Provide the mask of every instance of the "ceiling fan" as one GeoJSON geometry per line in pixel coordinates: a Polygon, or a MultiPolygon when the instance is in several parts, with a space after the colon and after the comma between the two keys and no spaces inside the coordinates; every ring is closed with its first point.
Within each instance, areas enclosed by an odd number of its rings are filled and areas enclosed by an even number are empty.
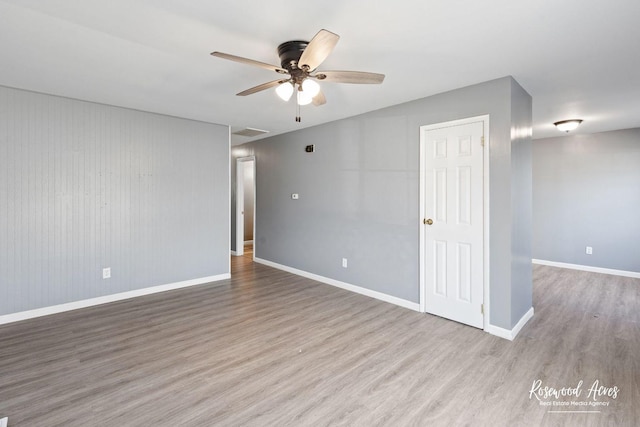
{"type": "Polygon", "coordinates": [[[385,75],[376,73],[353,71],[317,71],[318,66],[326,59],[333,50],[339,39],[338,35],[322,28],[309,42],[297,40],[284,42],[278,46],[277,50],[281,63],[280,67],[261,62],[217,51],[211,53],[211,55],[221,58],[274,71],[283,77],[245,90],[236,95],[244,96],[259,92],[270,88],[277,87],[276,92],[284,101],[288,101],[295,91],[298,111],[296,121],[300,123],[299,106],[312,103],[317,106],[325,104],[326,99],[319,86],[315,80],[338,83],[379,84],[383,82],[385,75]]]}

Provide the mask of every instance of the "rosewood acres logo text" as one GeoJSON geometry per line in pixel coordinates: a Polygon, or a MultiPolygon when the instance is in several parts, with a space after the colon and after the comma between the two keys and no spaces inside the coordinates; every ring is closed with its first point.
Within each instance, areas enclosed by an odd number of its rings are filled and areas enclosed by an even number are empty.
{"type": "Polygon", "coordinates": [[[580,410],[581,408],[588,409],[595,409],[610,406],[612,400],[617,399],[620,389],[616,386],[610,386],[602,384],[597,378],[588,389],[583,388],[584,381],[580,380],[575,387],[567,387],[557,388],[544,385],[540,379],[536,379],[532,384],[529,394],[529,399],[536,399],[541,406],[547,406],[555,409],[580,410]]]}

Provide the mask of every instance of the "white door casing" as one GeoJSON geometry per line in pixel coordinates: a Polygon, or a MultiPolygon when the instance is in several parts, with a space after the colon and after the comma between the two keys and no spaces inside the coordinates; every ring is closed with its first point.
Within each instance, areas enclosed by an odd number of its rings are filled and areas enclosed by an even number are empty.
{"type": "Polygon", "coordinates": [[[482,117],[421,127],[421,217],[424,222],[421,229],[421,305],[423,311],[483,329],[485,323],[483,313],[485,272],[484,243],[484,149],[485,121],[482,117]]]}

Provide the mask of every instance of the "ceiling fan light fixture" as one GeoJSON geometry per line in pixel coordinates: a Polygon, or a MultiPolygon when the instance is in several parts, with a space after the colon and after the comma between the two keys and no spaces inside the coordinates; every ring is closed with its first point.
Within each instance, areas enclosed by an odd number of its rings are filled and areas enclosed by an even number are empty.
{"type": "Polygon", "coordinates": [[[236,94],[238,96],[246,96],[274,88],[277,95],[287,103],[296,92],[296,102],[297,112],[296,121],[300,122],[300,106],[311,104],[318,106],[326,104],[326,98],[316,80],[321,80],[334,83],[379,84],[384,80],[384,74],[356,71],[325,71],[314,74],[318,68],[332,52],[340,37],[336,34],[322,28],[310,41],[293,40],[282,43],[276,48],[280,59],[281,66],[276,66],[266,63],[238,56],[216,51],[212,52],[211,55],[220,58],[273,71],[281,75],[280,79],[270,81],[253,87],[236,94]]]}
{"type": "Polygon", "coordinates": [[[561,131],[568,132],[575,129],[581,124],[583,120],[579,119],[567,119],[569,120],[564,120],[556,122],[554,124],[557,128],[557,129],[561,131]]]}
{"type": "Polygon", "coordinates": [[[302,106],[310,104],[313,100],[313,96],[312,96],[308,93],[305,91],[297,91],[297,103],[302,106]]]}
{"type": "Polygon", "coordinates": [[[280,84],[276,89],[276,93],[284,102],[289,101],[294,91],[294,89],[293,85],[289,82],[287,82],[280,84]]]}
{"type": "Polygon", "coordinates": [[[302,82],[302,90],[304,93],[312,98],[316,96],[319,92],[320,91],[320,87],[318,83],[308,78],[302,82]]]}

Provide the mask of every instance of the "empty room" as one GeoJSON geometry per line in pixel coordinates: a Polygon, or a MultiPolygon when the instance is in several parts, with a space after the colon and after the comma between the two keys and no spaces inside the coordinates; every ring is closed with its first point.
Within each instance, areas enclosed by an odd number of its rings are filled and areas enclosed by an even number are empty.
{"type": "Polygon", "coordinates": [[[0,0],[0,393],[0,427],[110,426],[640,426],[640,101],[639,2],[464,1],[328,2],[317,3],[148,0],[0,0]]]}

